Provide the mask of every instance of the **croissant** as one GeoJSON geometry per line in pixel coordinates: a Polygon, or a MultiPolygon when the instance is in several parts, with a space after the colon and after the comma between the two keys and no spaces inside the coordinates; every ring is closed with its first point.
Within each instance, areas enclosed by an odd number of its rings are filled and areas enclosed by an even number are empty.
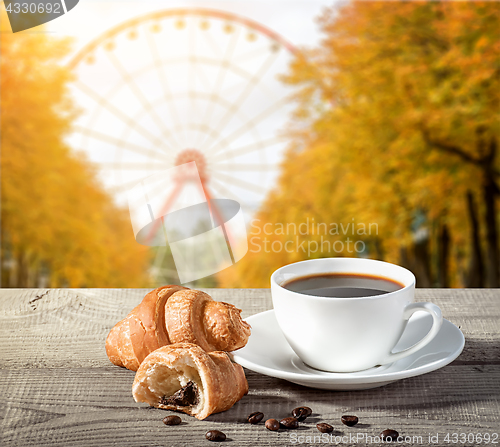
{"type": "Polygon", "coordinates": [[[148,293],[139,305],[130,312],[127,317],[115,325],[106,339],[106,353],[113,364],[135,371],[148,354],[163,346],[173,343],[187,342],[196,344],[206,351],[233,351],[246,345],[251,332],[250,325],[241,319],[241,310],[228,303],[214,301],[209,295],[204,292],[174,285],[168,285],[156,289],[148,293]]]}
{"type": "Polygon", "coordinates": [[[147,403],[151,406],[164,409],[184,412],[201,420],[212,414],[228,410],[248,392],[248,386],[243,369],[240,365],[232,363],[227,353],[218,351],[206,353],[201,347],[190,343],[176,343],[158,349],[147,356],[138,369],[133,383],[132,392],[135,401],[147,403]]]}

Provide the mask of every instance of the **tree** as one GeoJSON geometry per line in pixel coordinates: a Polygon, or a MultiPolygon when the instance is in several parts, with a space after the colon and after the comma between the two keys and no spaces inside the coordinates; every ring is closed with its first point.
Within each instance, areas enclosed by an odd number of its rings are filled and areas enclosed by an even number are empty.
{"type": "MultiPolygon", "coordinates": [[[[99,184],[94,168],[80,155],[73,153],[64,141],[76,112],[68,94],[67,87],[72,75],[59,62],[69,49],[69,42],[41,33],[12,33],[5,31],[1,33],[1,149],[1,195],[2,286],[29,287],[42,285],[80,287],[137,287],[146,285],[148,264],[148,249],[135,242],[127,211],[116,206],[99,184]]],[[[2,30],[7,27],[5,11],[2,11],[2,30]]]]}
{"type": "MultiPolygon", "coordinates": [[[[377,238],[366,238],[369,255],[405,264],[415,271],[420,286],[470,284],[465,278],[479,276],[481,265],[486,266],[488,280],[480,285],[499,286],[498,223],[498,193],[499,161],[498,157],[500,88],[500,5],[496,2],[351,2],[340,7],[325,10],[319,21],[324,37],[319,47],[305,51],[295,59],[285,81],[296,87],[297,108],[289,131],[295,142],[284,165],[278,188],[264,205],[259,216],[276,219],[275,210],[287,210],[279,218],[297,222],[308,212],[330,223],[352,217],[365,222],[378,222],[377,238]],[[477,258],[484,250],[488,254],[484,264],[477,258]],[[473,206],[473,202],[480,204],[479,211],[473,206]]],[[[255,276],[269,277],[261,258],[248,256],[234,269],[243,273],[250,262],[263,266],[255,276]]],[[[291,262],[294,255],[273,264],[291,262]]]]}

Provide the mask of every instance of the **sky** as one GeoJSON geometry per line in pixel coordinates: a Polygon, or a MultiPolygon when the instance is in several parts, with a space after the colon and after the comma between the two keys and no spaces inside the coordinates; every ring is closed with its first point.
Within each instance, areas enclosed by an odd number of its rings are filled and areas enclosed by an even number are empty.
{"type": "Polygon", "coordinates": [[[199,1],[191,0],[178,1],[174,0],[140,0],[118,1],[96,0],[80,0],[80,4],[67,14],[48,24],[48,30],[63,35],[68,35],[76,38],[75,49],[79,48],[91,38],[111,27],[133,17],[152,11],[160,9],[184,7],[201,7],[226,10],[251,18],[258,21],[279,33],[293,44],[299,46],[316,44],[319,38],[318,30],[314,20],[321,12],[323,8],[331,6],[335,0],[228,0],[224,1],[206,0],[199,1]]]}

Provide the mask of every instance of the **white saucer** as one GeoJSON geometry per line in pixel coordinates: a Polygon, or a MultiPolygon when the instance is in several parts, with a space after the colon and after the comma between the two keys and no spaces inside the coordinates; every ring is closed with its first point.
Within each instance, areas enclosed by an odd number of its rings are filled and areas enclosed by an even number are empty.
{"type": "MultiPolygon", "coordinates": [[[[426,346],[414,354],[391,364],[380,366],[354,373],[331,373],[313,369],[302,362],[288,344],[279,327],[273,309],[250,317],[245,320],[252,325],[252,333],[246,346],[238,351],[233,352],[234,360],[241,365],[253,371],[309,387],[332,390],[359,390],[379,387],[398,380],[423,374],[436,370],[448,364],[458,357],[463,349],[465,340],[461,331],[449,321],[445,320],[437,336],[426,346]]],[[[424,336],[432,325],[432,317],[424,312],[417,312],[410,320],[394,352],[410,347],[424,336]]]]}

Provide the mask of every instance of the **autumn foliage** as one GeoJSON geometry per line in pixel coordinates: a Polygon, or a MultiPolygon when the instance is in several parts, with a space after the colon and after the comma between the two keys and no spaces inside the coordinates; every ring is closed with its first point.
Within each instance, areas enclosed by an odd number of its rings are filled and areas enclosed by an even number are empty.
{"type": "Polygon", "coordinates": [[[352,2],[325,10],[319,20],[324,39],[317,48],[306,49],[295,59],[284,81],[295,87],[296,110],[288,132],[292,140],[278,185],[268,198],[250,229],[250,251],[243,260],[219,276],[222,286],[267,287],[272,271],[284,264],[310,258],[330,256],[366,256],[402,264],[413,270],[421,287],[440,286],[498,287],[500,267],[498,244],[499,149],[500,131],[500,3],[496,2],[352,2]],[[356,232],[316,232],[314,224],[355,223],[356,232]],[[327,245],[314,251],[297,248],[301,242],[321,244],[323,240],[344,242],[329,250],[327,245]],[[346,240],[364,242],[364,250],[348,250],[346,240]],[[376,224],[371,233],[358,232],[359,224],[376,224]],[[281,231],[279,224],[295,223],[297,231],[281,231]],[[298,224],[309,221],[309,231],[298,232],[298,224]]]}
{"type": "MultiPolygon", "coordinates": [[[[84,158],[73,153],[63,140],[71,129],[71,121],[77,112],[66,93],[71,74],[59,62],[68,50],[68,43],[44,33],[13,33],[4,31],[1,36],[1,194],[2,286],[27,287],[48,286],[91,287],[139,287],[145,285],[149,259],[147,249],[135,243],[127,211],[117,207],[99,184],[93,168],[84,158]]],[[[3,11],[2,25],[6,25],[3,11]]]]}

